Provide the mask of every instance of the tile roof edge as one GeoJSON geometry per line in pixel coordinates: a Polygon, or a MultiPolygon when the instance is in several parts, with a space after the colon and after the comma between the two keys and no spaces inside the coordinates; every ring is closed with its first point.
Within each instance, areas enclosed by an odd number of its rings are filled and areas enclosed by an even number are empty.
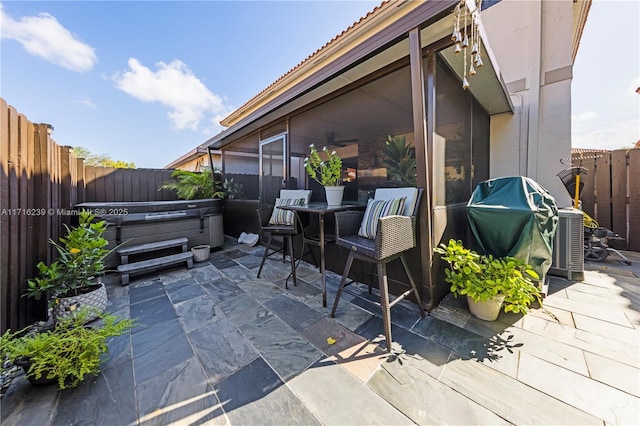
{"type": "Polygon", "coordinates": [[[310,62],[332,46],[336,45],[339,41],[348,35],[351,34],[374,16],[380,14],[382,10],[385,10],[393,5],[397,1],[389,0],[385,0],[377,6],[330,40],[307,57],[291,69],[277,79],[230,114],[222,119],[220,122],[223,126],[230,126],[241,119],[244,110],[252,103],[279,83],[295,72],[306,64],[310,62]]]}

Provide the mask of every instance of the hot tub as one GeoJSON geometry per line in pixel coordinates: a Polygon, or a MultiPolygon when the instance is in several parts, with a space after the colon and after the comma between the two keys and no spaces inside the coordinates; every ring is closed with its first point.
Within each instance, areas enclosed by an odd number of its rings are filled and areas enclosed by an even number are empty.
{"type": "MultiPolygon", "coordinates": [[[[100,220],[105,220],[109,225],[105,237],[109,242],[110,250],[120,244],[123,246],[136,245],[184,237],[188,238],[188,248],[204,244],[209,245],[213,248],[222,246],[224,242],[223,221],[223,200],[217,199],[138,202],[89,202],[76,205],[75,209],[80,210],[84,209],[90,211],[100,220]]],[[[118,256],[113,252],[106,260],[107,265],[111,267],[118,264],[118,256]]]]}

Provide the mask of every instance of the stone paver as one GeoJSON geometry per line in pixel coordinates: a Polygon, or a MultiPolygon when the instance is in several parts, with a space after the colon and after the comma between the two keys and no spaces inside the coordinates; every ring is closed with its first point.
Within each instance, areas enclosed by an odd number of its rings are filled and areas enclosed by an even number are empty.
{"type": "MultiPolygon", "coordinates": [[[[276,258],[269,259],[259,280],[256,276],[263,248],[231,244],[192,269],[178,268],[138,277],[127,287],[120,286],[118,277],[107,277],[110,311],[137,319],[137,326],[130,334],[111,339],[102,372],[74,389],[58,392],[55,387],[31,387],[20,374],[2,399],[2,425],[121,424],[210,424],[214,425],[361,424],[635,424],[640,423],[640,254],[628,253],[633,265],[622,265],[612,256],[602,263],[587,263],[584,282],[573,282],[550,276],[549,295],[544,299],[545,310],[535,309],[527,316],[502,313],[496,322],[485,322],[470,315],[464,299],[447,298],[423,320],[414,304],[404,300],[392,309],[393,337],[392,354],[386,354],[380,312],[373,304],[344,294],[334,319],[329,316],[340,276],[330,271],[327,278],[329,307],[322,307],[318,269],[302,262],[298,269],[298,286],[285,285],[290,265],[276,258]]],[[[352,286],[366,298],[376,300],[376,290],[369,296],[364,285],[352,286]]]]}
{"type": "Polygon", "coordinates": [[[294,392],[324,424],[335,425],[406,425],[413,424],[407,417],[379,395],[339,366],[328,360],[316,364],[290,381],[289,385],[294,392]]]}

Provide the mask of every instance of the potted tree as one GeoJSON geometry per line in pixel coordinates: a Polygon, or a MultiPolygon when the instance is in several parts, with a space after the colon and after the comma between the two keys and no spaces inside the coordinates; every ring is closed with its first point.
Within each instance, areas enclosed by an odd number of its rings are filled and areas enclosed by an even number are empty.
{"type": "Polygon", "coordinates": [[[79,226],[71,228],[65,225],[67,235],[60,238],[60,242],[50,241],[55,247],[59,255],[58,259],[49,265],[45,265],[42,261],[36,265],[41,275],[29,281],[25,294],[38,300],[44,295],[48,298],[54,320],[60,317],[74,312],[83,307],[93,308],[93,314],[88,316],[88,321],[95,319],[98,313],[103,312],[107,303],[107,296],[105,286],[99,281],[99,277],[105,273],[104,259],[112,251],[105,248],[109,243],[103,236],[108,224],[104,221],[94,222],[95,216],[85,210],[79,213],[79,226]]]}
{"type": "Polygon", "coordinates": [[[416,170],[415,147],[408,143],[405,136],[400,137],[398,136],[394,137],[389,135],[387,141],[385,141],[385,148],[382,152],[384,155],[383,163],[386,167],[392,182],[396,182],[400,185],[416,186],[417,181],[416,174],[416,170]]]}
{"type": "MultiPolygon", "coordinates": [[[[176,170],[172,172],[171,178],[163,183],[158,190],[165,189],[175,191],[178,198],[185,200],[208,199],[213,199],[212,204],[222,203],[227,194],[229,189],[236,191],[233,195],[237,195],[241,190],[236,183],[226,180],[223,183],[218,170],[205,169],[200,172],[196,172],[184,170],[176,170]]],[[[194,245],[191,249],[194,257],[194,261],[199,262],[206,261],[209,257],[211,248],[211,244],[194,245]]],[[[221,246],[224,240],[224,233],[221,220],[211,225],[216,227],[215,234],[221,246]]]]}
{"type": "Polygon", "coordinates": [[[106,343],[108,337],[121,335],[134,326],[133,320],[120,318],[114,315],[103,313],[95,314],[88,308],[82,308],[73,316],[68,316],[59,320],[53,328],[42,330],[31,327],[15,332],[9,330],[0,337],[0,359],[6,359],[23,368],[29,381],[33,384],[39,385],[57,382],[60,389],[75,387],[83,381],[86,375],[100,372],[101,355],[109,350],[106,343]],[[102,320],[102,325],[93,327],[84,326],[88,318],[95,315],[102,320]]]}
{"type": "Polygon", "coordinates": [[[481,255],[471,249],[465,248],[461,241],[451,239],[447,245],[442,244],[434,249],[449,266],[445,271],[446,275],[445,281],[452,285],[450,289],[454,296],[466,295],[471,313],[481,319],[491,321],[496,320],[502,306],[505,312],[528,313],[529,305],[536,300],[542,305],[540,290],[536,284],[539,277],[532,267],[521,260],[513,257],[495,258],[490,255],[481,255]]]}
{"type": "Polygon", "coordinates": [[[341,205],[345,187],[341,185],[342,181],[342,159],[335,151],[329,152],[328,148],[324,146],[323,151],[328,160],[322,159],[314,144],[309,145],[310,155],[304,159],[304,167],[310,178],[314,179],[324,187],[328,205],[341,205]]]}

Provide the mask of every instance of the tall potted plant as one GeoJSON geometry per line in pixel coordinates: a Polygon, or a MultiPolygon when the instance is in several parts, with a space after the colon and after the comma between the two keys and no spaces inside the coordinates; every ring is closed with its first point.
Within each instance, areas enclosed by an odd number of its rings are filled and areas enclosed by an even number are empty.
{"type": "Polygon", "coordinates": [[[384,155],[383,163],[386,167],[388,172],[388,176],[393,182],[397,182],[401,185],[416,186],[417,181],[416,174],[416,170],[415,147],[408,143],[405,136],[399,137],[389,136],[385,144],[385,148],[382,152],[384,155]]]}
{"type": "Polygon", "coordinates": [[[105,221],[94,222],[95,216],[86,210],[79,213],[79,225],[75,227],[64,226],[67,232],[66,237],[61,237],[59,243],[49,240],[58,252],[58,259],[48,266],[41,261],[37,265],[39,276],[29,280],[25,294],[38,300],[44,295],[48,298],[54,320],[62,316],[69,315],[83,307],[94,308],[94,313],[90,315],[88,321],[95,319],[98,313],[103,312],[107,303],[107,296],[105,286],[99,281],[99,277],[105,273],[104,259],[111,251],[106,248],[109,241],[102,236],[108,227],[105,221]]]}
{"type": "Polygon", "coordinates": [[[323,152],[327,159],[325,160],[322,159],[314,144],[309,145],[310,155],[304,159],[304,166],[310,178],[314,179],[324,187],[328,205],[341,205],[345,187],[341,185],[342,181],[342,158],[334,151],[329,151],[327,147],[323,147],[323,152]]]}
{"type": "Polygon", "coordinates": [[[461,241],[451,239],[447,245],[443,244],[433,250],[450,265],[445,271],[446,275],[445,281],[451,285],[450,290],[454,296],[466,295],[471,313],[481,319],[491,321],[496,319],[502,306],[505,312],[528,313],[528,307],[535,300],[542,306],[540,291],[536,284],[539,277],[532,267],[520,259],[512,257],[496,258],[479,254],[472,250],[464,247],[461,241]]]}

